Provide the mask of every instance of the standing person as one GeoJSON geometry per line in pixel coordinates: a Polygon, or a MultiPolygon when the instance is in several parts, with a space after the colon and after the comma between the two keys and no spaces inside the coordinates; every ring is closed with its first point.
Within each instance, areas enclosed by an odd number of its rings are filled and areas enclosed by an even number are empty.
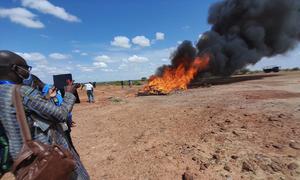
{"type": "Polygon", "coordinates": [[[124,81],[122,79],[121,84],[122,90],[124,87],[124,81]]]}
{"type": "MultiPolygon", "coordinates": [[[[72,80],[68,79],[67,81],[66,79],[66,84],[76,85],[76,86],[80,87],[80,84],[79,83],[75,83],[75,80],[72,80]]],[[[74,95],[76,98],[75,104],[76,103],[80,103],[80,99],[77,91],[77,88],[74,93],[74,95]]]]}
{"type": "MultiPolygon", "coordinates": [[[[11,156],[13,161],[17,160],[19,154],[23,146],[23,142],[19,124],[16,117],[16,110],[14,106],[12,106],[12,92],[15,85],[21,85],[24,80],[29,78],[31,68],[21,56],[9,51],[0,51],[0,115],[0,124],[3,126],[5,135],[8,139],[9,149],[9,156],[11,156]]],[[[28,86],[21,86],[20,93],[23,99],[23,106],[26,111],[27,121],[33,140],[39,141],[46,144],[49,144],[48,135],[40,132],[36,133],[36,131],[40,131],[34,125],[37,121],[32,117],[39,117],[45,120],[46,123],[41,125],[51,125],[47,128],[58,126],[58,123],[67,121],[68,115],[71,111],[75,102],[75,97],[72,93],[76,90],[74,87],[69,85],[66,89],[66,93],[61,106],[57,106],[50,101],[44,98],[40,92],[28,86]]],[[[89,178],[88,174],[80,171],[77,165],[71,175],[72,180],[78,179],[88,180],[89,178]]],[[[48,126],[40,126],[44,128],[48,126]]]]}
{"type": "Polygon", "coordinates": [[[94,97],[93,90],[93,86],[91,82],[87,83],[84,85],[84,86],[86,90],[88,99],[89,104],[90,103],[94,103],[94,97]]]}
{"type": "MultiPolygon", "coordinates": [[[[49,137],[51,144],[55,143],[69,150],[76,161],[76,171],[78,171],[78,174],[87,175],[87,173],[80,159],[80,157],[73,143],[71,136],[71,127],[75,127],[73,126],[76,124],[72,119],[72,113],[69,113],[67,121],[58,123],[57,126],[52,126],[52,129],[56,129],[52,132],[55,133],[56,138],[54,139],[49,137]]],[[[47,84],[43,83],[39,78],[32,74],[32,82],[25,81],[25,83],[28,83],[32,88],[36,89],[41,92],[42,92],[42,96],[46,99],[51,101],[51,102],[57,106],[61,106],[63,102],[63,99],[60,93],[54,86],[47,84]]],[[[48,135],[53,133],[49,133],[49,129],[45,130],[44,131],[42,130],[46,128],[44,128],[39,126],[40,123],[35,124],[39,130],[41,130],[44,132],[41,132],[48,135]]],[[[36,117],[35,120],[37,122],[46,122],[40,117],[36,117]]],[[[69,85],[73,85],[75,83],[73,82],[69,82],[69,85]]]]}
{"type": "Polygon", "coordinates": [[[131,89],[132,86],[132,81],[130,80],[128,80],[128,84],[131,89]]]}

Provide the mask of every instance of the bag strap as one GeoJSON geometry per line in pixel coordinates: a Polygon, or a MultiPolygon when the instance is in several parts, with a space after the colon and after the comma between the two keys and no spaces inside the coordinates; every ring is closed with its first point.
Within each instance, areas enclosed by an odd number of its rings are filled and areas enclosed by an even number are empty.
{"type": "Polygon", "coordinates": [[[21,85],[16,85],[13,87],[12,98],[13,104],[16,110],[16,118],[19,124],[21,130],[23,142],[25,144],[32,139],[29,127],[27,122],[25,113],[23,104],[22,102],[22,98],[20,92],[21,85]]]}

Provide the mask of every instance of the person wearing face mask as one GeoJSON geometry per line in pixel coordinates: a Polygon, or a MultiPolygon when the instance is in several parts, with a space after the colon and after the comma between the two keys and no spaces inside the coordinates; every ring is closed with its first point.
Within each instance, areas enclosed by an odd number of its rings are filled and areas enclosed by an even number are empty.
{"type": "MultiPolygon", "coordinates": [[[[62,122],[66,122],[75,102],[75,97],[73,94],[76,88],[70,85],[65,88],[65,96],[60,106],[56,106],[51,100],[45,99],[41,92],[29,86],[22,85],[24,80],[25,82],[32,78],[30,74],[31,68],[22,57],[10,51],[6,51],[0,50],[0,124],[3,128],[4,134],[8,139],[9,151],[9,155],[12,159],[13,163],[17,158],[19,153],[23,145],[22,137],[17,119],[16,118],[16,111],[14,106],[12,106],[12,92],[15,85],[21,85],[20,92],[23,99],[23,105],[26,112],[28,126],[29,126],[33,139],[37,140],[43,143],[49,143],[47,136],[35,136],[40,133],[35,133],[34,120],[29,116],[38,116],[54,124],[57,124],[62,122]]],[[[87,172],[77,167],[72,174],[70,179],[89,179],[87,172]]]]}
{"type": "MultiPolygon", "coordinates": [[[[58,123],[58,126],[51,126],[52,122],[47,122],[47,120],[43,120],[40,116],[36,116],[32,117],[34,120],[35,132],[41,133],[41,136],[44,136],[51,135],[51,133],[46,133],[48,132],[50,127],[53,127],[52,131],[55,131],[56,135],[56,141],[55,143],[60,145],[67,149],[71,152],[73,156],[76,161],[78,167],[82,169],[85,169],[81,161],[78,153],[72,141],[71,134],[70,136],[71,130],[71,126],[72,128],[75,124],[72,120],[72,115],[70,112],[67,122],[64,122],[58,123]]],[[[48,84],[46,84],[43,82],[36,76],[32,74],[30,80],[23,81],[23,84],[26,85],[30,86],[35,89],[36,89],[41,92],[44,98],[51,101],[51,102],[57,106],[61,106],[63,101],[62,95],[60,94],[59,90],[57,90],[55,86],[48,84]]],[[[52,137],[47,137],[50,143],[54,143],[52,142],[51,141],[52,137]]]]}
{"type": "MultiPolygon", "coordinates": [[[[42,96],[46,99],[51,101],[51,102],[57,106],[61,106],[62,102],[63,102],[63,98],[59,90],[54,86],[43,82],[36,76],[32,74],[30,80],[24,80],[23,83],[25,85],[31,86],[32,88],[37,90],[41,92],[42,96]]],[[[70,134],[71,130],[71,127],[74,127],[76,123],[72,121],[72,114],[70,111],[67,122],[63,122],[59,123],[59,129],[63,132],[61,133],[66,134],[66,136],[69,142],[63,141],[61,142],[65,143],[61,145],[68,148],[70,146],[65,144],[70,144],[73,149],[74,148],[70,134]]],[[[44,134],[48,134],[45,132],[47,132],[52,123],[53,122],[48,122],[42,119],[38,116],[38,117],[34,119],[35,123],[34,125],[38,128],[36,129],[42,129],[44,134]]]]}

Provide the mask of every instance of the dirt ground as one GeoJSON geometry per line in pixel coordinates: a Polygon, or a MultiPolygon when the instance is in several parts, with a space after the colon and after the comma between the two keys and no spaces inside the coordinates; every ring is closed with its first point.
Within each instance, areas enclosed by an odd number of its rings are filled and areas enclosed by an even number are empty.
{"type": "Polygon", "coordinates": [[[82,103],[75,106],[73,110],[73,116],[78,126],[72,130],[73,139],[84,163],[92,179],[141,180],[180,180],[183,173],[187,171],[197,179],[300,179],[300,72],[296,73],[280,73],[280,76],[266,77],[249,81],[240,81],[235,83],[219,85],[208,87],[196,87],[183,92],[176,92],[166,96],[155,96],[135,97],[138,87],[120,89],[118,86],[100,86],[95,89],[96,103],[90,104],[86,102],[86,96],[84,91],[79,91],[82,103]]]}

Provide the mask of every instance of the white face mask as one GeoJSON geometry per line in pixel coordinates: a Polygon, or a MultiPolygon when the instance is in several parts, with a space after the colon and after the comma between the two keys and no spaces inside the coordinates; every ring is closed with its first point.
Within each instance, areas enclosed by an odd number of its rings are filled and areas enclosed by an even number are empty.
{"type": "Polygon", "coordinates": [[[23,84],[26,85],[31,86],[33,81],[32,79],[32,75],[30,73],[28,77],[29,78],[23,79],[23,84]]]}

